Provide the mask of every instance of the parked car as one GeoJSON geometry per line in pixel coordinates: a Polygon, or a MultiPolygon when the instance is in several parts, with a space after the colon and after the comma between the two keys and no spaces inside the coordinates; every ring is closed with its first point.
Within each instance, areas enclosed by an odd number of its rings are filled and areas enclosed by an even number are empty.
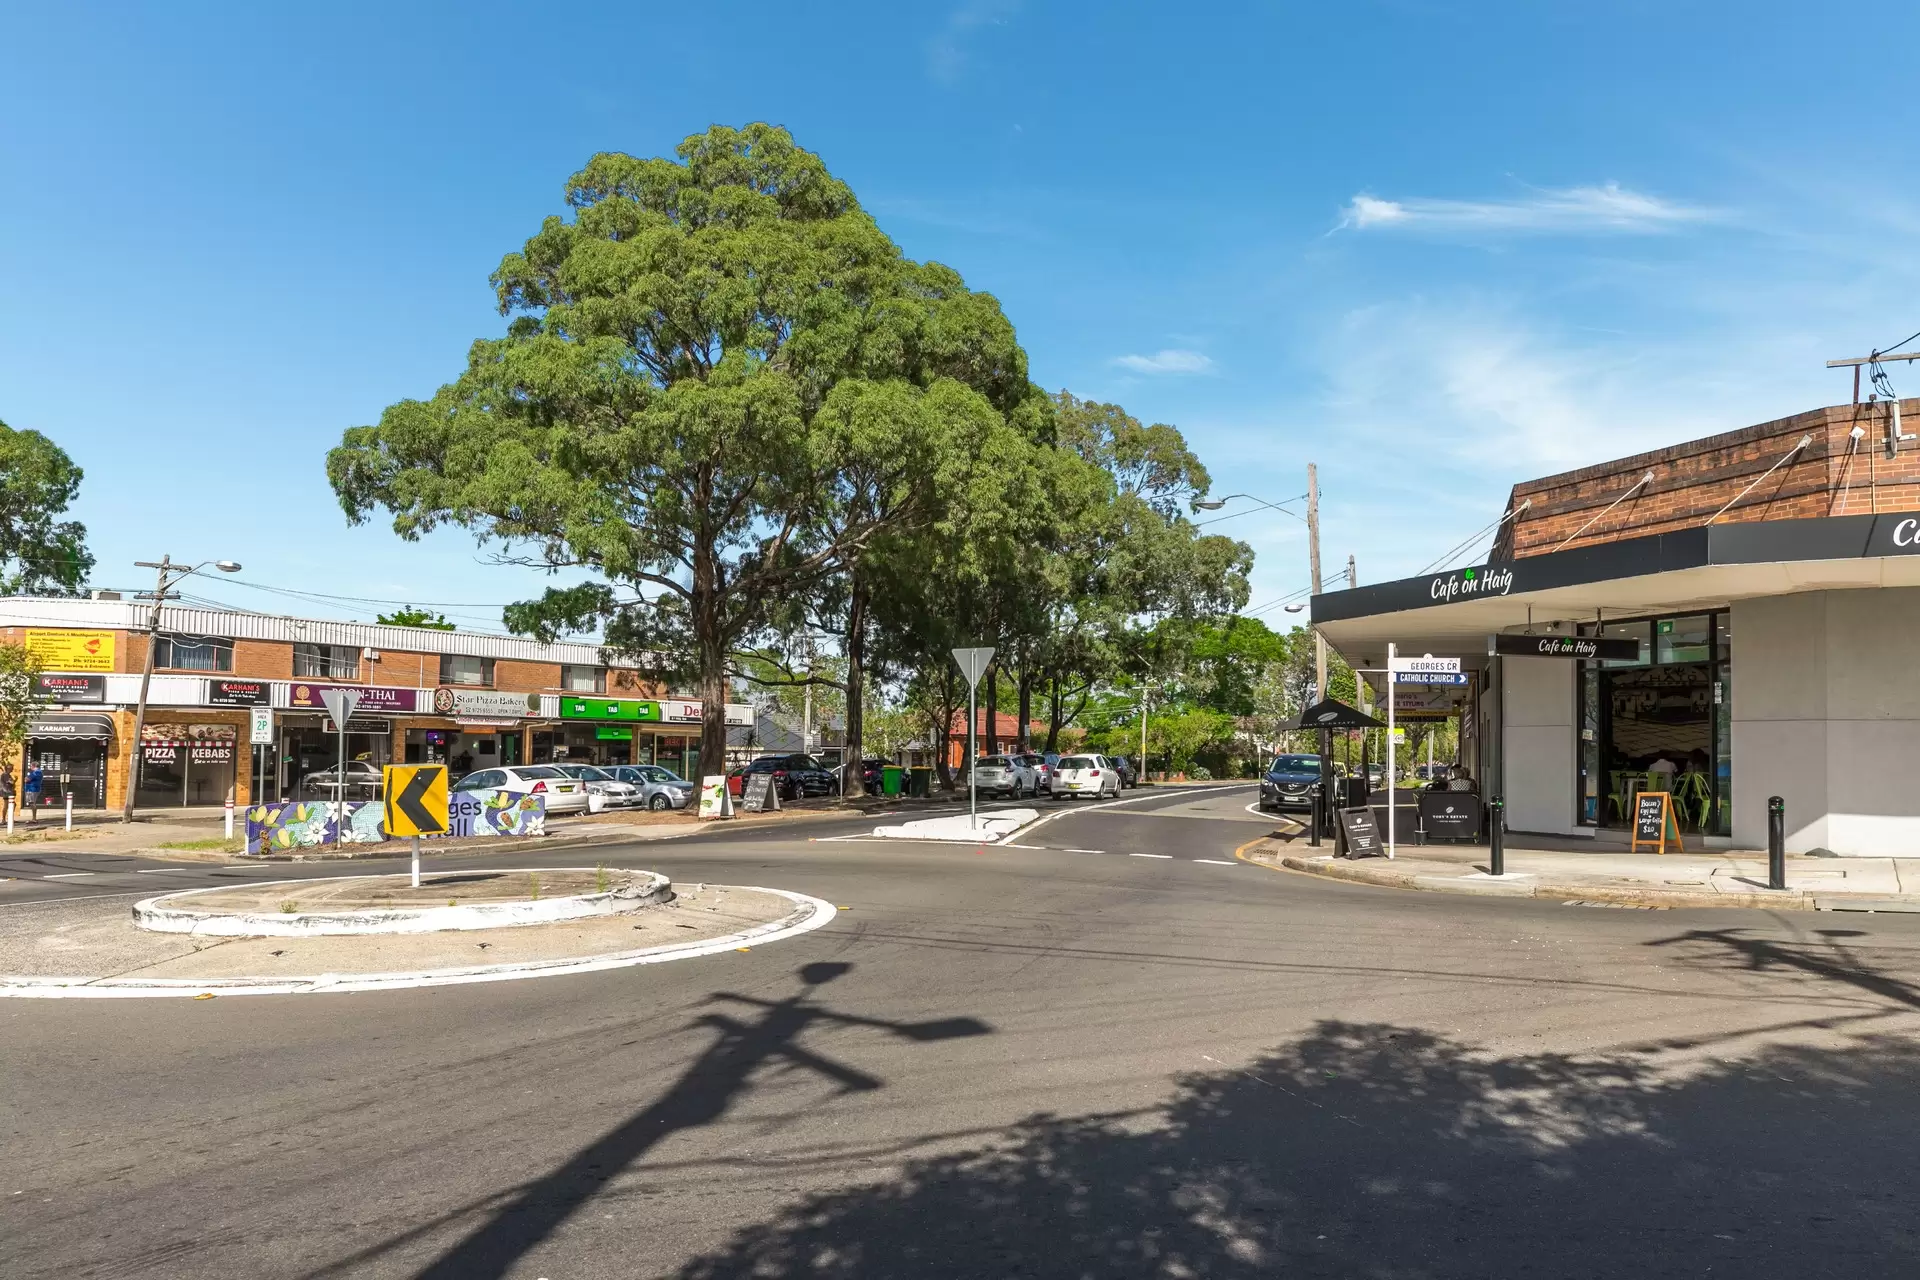
{"type": "Polygon", "coordinates": [[[1120,774],[1105,757],[1093,754],[1062,756],[1058,762],[1050,787],[1050,794],[1055,800],[1082,795],[1090,795],[1097,799],[1111,793],[1118,797],[1121,787],[1120,774]]]}
{"type": "Polygon", "coordinates": [[[599,766],[571,763],[556,763],[554,767],[566,775],[584,783],[590,795],[601,796],[602,808],[626,808],[639,807],[644,801],[639,787],[630,782],[622,780],[599,766]]]}
{"type": "Polygon", "coordinates": [[[1046,754],[1034,754],[1030,753],[1013,757],[1019,762],[1032,769],[1036,776],[1037,782],[1036,795],[1049,791],[1054,765],[1058,758],[1058,753],[1046,754]]]}
{"type": "Polygon", "coordinates": [[[622,765],[604,767],[605,771],[621,781],[632,784],[639,789],[642,803],[651,810],[681,809],[686,807],[698,792],[695,784],[681,778],[670,770],[658,765],[622,765]]]}
{"type": "MultiPolygon", "coordinates": [[[[1263,810],[1274,811],[1290,808],[1311,809],[1311,787],[1321,780],[1321,761],[1319,755],[1305,754],[1276,755],[1261,780],[1259,805],[1263,810]]],[[[1334,762],[1333,775],[1336,779],[1345,776],[1347,771],[1344,765],[1334,762]]]]}
{"type": "Polygon", "coordinates": [[[1109,757],[1120,776],[1123,789],[1137,787],[1139,778],[1138,770],[1128,756],[1109,757]]]}
{"type": "MultiPolygon", "coordinates": [[[[861,761],[860,769],[863,788],[868,795],[880,795],[883,789],[884,769],[891,762],[878,758],[869,758],[861,761]]],[[[830,771],[836,780],[836,788],[840,794],[845,794],[845,786],[843,780],[847,765],[843,763],[835,765],[830,771]]]]}
{"type": "Polygon", "coordinates": [[[329,768],[308,773],[300,780],[299,788],[306,798],[329,800],[341,799],[350,802],[358,800],[372,800],[381,798],[383,774],[380,767],[365,761],[346,761],[344,794],[341,794],[341,767],[337,764],[329,768]]]}
{"type": "Polygon", "coordinates": [[[542,795],[547,814],[578,813],[589,810],[590,796],[585,783],[569,776],[553,765],[517,765],[475,771],[464,776],[452,784],[452,791],[502,790],[515,795],[542,795]]]}
{"type": "Polygon", "coordinates": [[[746,778],[754,774],[772,774],[781,800],[832,795],[838,791],[837,779],[815,759],[805,754],[763,756],[729,771],[726,781],[730,791],[736,798],[743,796],[746,778]]]}
{"type": "Polygon", "coordinates": [[[996,755],[979,758],[974,765],[974,780],[976,789],[980,792],[1015,797],[1022,795],[1039,796],[1038,774],[1019,756],[996,755]]]}

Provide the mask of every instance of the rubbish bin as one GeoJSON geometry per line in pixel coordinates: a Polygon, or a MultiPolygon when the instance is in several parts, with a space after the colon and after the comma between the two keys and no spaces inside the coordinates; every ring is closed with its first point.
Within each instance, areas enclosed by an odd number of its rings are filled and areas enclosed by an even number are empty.
{"type": "Polygon", "coordinates": [[[904,770],[901,766],[893,765],[884,765],[882,771],[882,791],[885,796],[893,797],[901,794],[904,770]]]}
{"type": "Polygon", "coordinates": [[[930,798],[933,790],[933,768],[926,766],[918,766],[911,769],[908,781],[908,795],[915,798],[930,798]]]}

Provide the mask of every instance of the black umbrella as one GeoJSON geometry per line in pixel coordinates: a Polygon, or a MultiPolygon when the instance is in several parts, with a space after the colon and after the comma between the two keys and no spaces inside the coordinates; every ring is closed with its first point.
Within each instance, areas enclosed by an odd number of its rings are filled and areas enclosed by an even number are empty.
{"type": "Polygon", "coordinates": [[[1337,700],[1327,698],[1303,710],[1296,722],[1280,726],[1284,729],[1299,730],[1363,729],[1385,727],[1383,722],[1337,700]]]}

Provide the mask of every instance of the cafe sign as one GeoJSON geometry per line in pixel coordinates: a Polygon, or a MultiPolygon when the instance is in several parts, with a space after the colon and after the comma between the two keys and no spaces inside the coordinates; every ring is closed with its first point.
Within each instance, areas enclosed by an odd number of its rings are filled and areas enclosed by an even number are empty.
{"type": "Polygon", "coordinates": [[[1633,639],[1552,635],[1495,635],[1489,637],[1488,655],[1541,657],[1633,662],[1640,658],[1640,643],[1633,639]]]}

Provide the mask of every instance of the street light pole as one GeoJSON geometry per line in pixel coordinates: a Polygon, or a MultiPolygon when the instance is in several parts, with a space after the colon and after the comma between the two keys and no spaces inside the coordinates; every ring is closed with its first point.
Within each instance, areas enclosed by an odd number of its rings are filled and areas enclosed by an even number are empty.
{"type": "Polygon", "coordinates": [[[143,766],[143,736],[162,608],[172,586],[211,563],[222,572],[238,572],[243,567],[235,561],[204,562],[194,566],[178,565],[165,554],[160,562],[136,562],[135,567],[156,569],[156,585],[148,623],[146,652],[129,757],[121,822],[131,823],[134,816],[137,785],[143,766]]]}

